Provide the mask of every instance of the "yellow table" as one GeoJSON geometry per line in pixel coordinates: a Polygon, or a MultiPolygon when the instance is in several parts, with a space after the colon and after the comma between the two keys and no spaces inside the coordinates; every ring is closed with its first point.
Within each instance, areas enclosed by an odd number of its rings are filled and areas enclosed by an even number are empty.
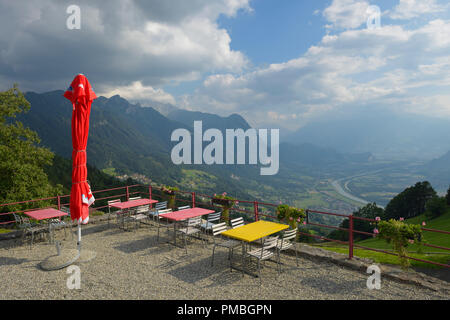
{"type": "Polygon", "coordinates": [[[288,228],[288,225],[282,224],[266,221],[261,220],[243,226],[228,230],[222,233],[222,235],[239,240],[247,242],[252,242],[263,238],[288,228]]]}
{"type": "Polygon", "coordinates": [[[258,240],[276,233],[286,229],[290,226],[286,225],[262,220],[222,232],[221,235],[225,236],[242,241],[242,269],[235,267],[231,266],[231,267],[241,271],[257,277],[257,275],[251,273],[246,270],[245,265],[246,247],[245,242],[249,243],[258,240]]]}

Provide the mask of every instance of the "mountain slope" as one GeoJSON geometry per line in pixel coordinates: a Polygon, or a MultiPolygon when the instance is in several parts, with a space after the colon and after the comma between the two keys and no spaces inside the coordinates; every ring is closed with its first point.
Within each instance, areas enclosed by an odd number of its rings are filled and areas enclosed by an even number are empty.
{"type": "Polygon", "coordinates": [[[450,136],[450,119],[426,117],[422,115],[406,114],[398,114],[393,112],[381,110],[377,112],[364,112],[356,111],[352,113],[342,115],[337,112],[324,117],[319,121],[313,121],[301,128],[296,132],[286,137],[285,141],[296,144],[309,143],[319,146],[333,148],[342,152],[372,152],[375,156],[390,159],[407,159],[416,158],[429,160],[449,150],[450,144],[445,138],[450,136]]]}

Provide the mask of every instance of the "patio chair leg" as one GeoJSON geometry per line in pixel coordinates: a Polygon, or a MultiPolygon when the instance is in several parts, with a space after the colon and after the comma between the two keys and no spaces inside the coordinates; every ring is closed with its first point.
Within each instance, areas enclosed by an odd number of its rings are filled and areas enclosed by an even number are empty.
{"type": "Polygon", "coordinates": [[[233,248],[230,248],[229,250],[229,254],[230,268],[230,272],[232,272],[232,261],[231,257],[233,252],[233,248]]]}
{"type": "Polygon", "coordinates": [[[260,287],[262,283],[261,277],[260,266],[260,261],[258,258],[258,275],[260,282],[260,287]]]}
{"type": "Polygon", "coordinates": [[[185,250],[185,251],[187,255],[187,235],[184,235],[185,250]]]}

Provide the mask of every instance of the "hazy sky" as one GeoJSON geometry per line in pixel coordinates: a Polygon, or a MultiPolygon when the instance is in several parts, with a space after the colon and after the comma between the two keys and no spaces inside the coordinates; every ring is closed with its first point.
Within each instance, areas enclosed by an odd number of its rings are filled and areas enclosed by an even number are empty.
{"type": "Polygon", "coordinates": [[[387,0],[383,1],[355,0],[314,1],[288,0],[148,0],[72,1],[53,0],[19,1],[0,0],[0,89],[6,89],[16,81],[22,90],[42,92],[66,88],[77,73],[85,73],[97,93],[108,96],[118,94],[131,100],[167,102],[183,108],[221,114],[240,113],[255,127],[269,126],[295,129],[310,120],[332,112],[367,108],[367,112],[377,112],[376,106],[402,112],[411,112],[440,117],[450,117],[450,8],[448,1],[430,0],[387,0]],[[81,30],[71,30],[66,27],[67,6],[77,4],[81,10],[81,30]],[[367,23],[373,4],[381,9],[380,28],[368,28],[367,23]]]}

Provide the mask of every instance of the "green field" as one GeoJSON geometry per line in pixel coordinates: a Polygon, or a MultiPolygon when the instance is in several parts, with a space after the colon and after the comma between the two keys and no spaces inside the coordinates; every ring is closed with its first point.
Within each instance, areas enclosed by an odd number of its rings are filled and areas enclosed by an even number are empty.
{"type": "MultiPolygon", "coordinates": [[[[408,246],[408,254],[412,257],[447,264],[450,262],[450,251],[446,250],[422,246],[422,253],[418,253],[419,246],[415,244],[408,246]]],[[[426,228],[435,229],[446,231],[450,231],[450,212],[430,221],[423,215],[416,217],[407,220],[407,223],[420,224],[424,221],[426,222],[426,228]]],[[[395,256],[374,251],[354,248],[354,256],[372,259],[378,263],[393,264],[398,265],[400,260],[395,256]]],[[[424,239],[424,243],[450,248],[450,235],[446,234],[424,231],[423,233],[424,239]]],[[[355,244],[375,249],[392,250],[392,245],[388,244],[384,239],[373,238],[355,242],[355,244]]],[[[327,242],[329,243],[317,244],[320,248],[340,253],[348,254],[348,246],[327,242]]],[[[410,265],[418,267],[437,268],[437,266],[412,260],[410,265]]]]}

